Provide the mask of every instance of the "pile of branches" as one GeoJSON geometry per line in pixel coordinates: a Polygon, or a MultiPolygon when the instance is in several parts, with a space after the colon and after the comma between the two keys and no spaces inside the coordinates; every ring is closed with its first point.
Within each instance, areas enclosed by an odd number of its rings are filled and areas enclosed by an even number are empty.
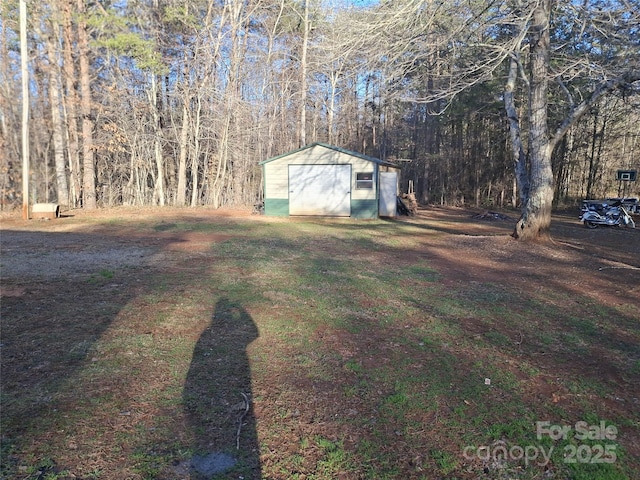
{"type": "Polygon", "coordinates": [[[478,214],[474,215],[472,219],[493,221],[498,220],[509,221],[513,220],[509,216],[496,212],[488,211],[478,214]]]}
{"type": "Polygon", "coordinates": [[[397,209],[399,214],[403,215],[412,216],[416,214],[418,209],[418,205],[414,193],[406,193],[397,197],[397,209]]]}

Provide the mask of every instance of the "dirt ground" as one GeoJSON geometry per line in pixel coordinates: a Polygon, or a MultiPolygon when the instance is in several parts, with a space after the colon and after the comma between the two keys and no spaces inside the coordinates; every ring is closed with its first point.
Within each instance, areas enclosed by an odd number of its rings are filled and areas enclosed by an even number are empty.
{"type": "MultiPolygon", "coordinates": [[[[605,307],[635,306],[640,310],[640,229],[608,228],[586,229],[578,221],[578,211],[554,215],[551,242],[524,246],[508,236],[516,220],[516,212],[505,212],[509,219],[475,216],[482,211],[457,208],[425,207],[414,217],[402,217],[398,221],[412,223],[444,235],[425,235],[418,248],[411,248],[412,257],[418,255],[440,273],[443,282],[455,285],[477,282],[505,283],[536,295],[536,285],[555,286],[559,289],[590,297],[605,307]]],[[[41,289],[43,283],[52,282],[57,286],[66,276],[95,274],[97,268],[112,272],[131,265],[152,268],[170,263],[169,257],[176,252],[194,253],[208,247],[216,234],[194,231],[177,234],[157,228],[152,236],[139,234],[134,227],[114,223],[109,229],[101,223],[99,236],[92,229],[92,219],[134,216],[142,221],[147,219],[175,221],[176,216],[204,223],[209,216],[246,217],[247,221],[261,222],[266,220],[244,209],[221,210],[156,208],[136,209],[121,208],[92,212],[77,210],[63,212],[62,219],[21,221],[18,214],[2,214],[0,232],[0,269],[2,280],[0,288],[2,300],[19,296],[23,305],[28,304],[31,291],[41,289]]],[[[607,372],[606,350],[602,349],[601,358],[573,358],[571,367],[577,374],[586,369],[599,368],[617,388],[609,407],[622,416],[635,417],[640,409],[640,392],[637,385],[629,385],[613,370],[607,372]],[[615,401],[616,396],[625,397],[623,401],[615,401]]],[[[630,455],[640,459],[640,434],[627,439],[626,447],[630,455]]],[[[544,384],[530,395],[546,395],[544,384]]],[[[468,319],[469,332],[479,327],[468,319]]],[[[73,291],[70,296],[83,296],[83,291],[73,291]]],[[[33,296],[33,303],[41,303],[41,296],[33,296]]],[[[107,291],[101,301],[109,304],[107,291]]],[[[270,221],[296,221],[285,219],[270,219],[270,221]]],[[[113,296],[123,294],[114,288],[113,296]]],[[[540,289],[543,302],[546,290],[540,289]]]]}
{"type": "Polygon", "coordinates": [[[443,264],[441,271],[449,281],[503,281],[508,276],[510,281],[522,281],[523,289],[535,279],[545,283],[551,280],[568,289],[593,296],[606,305],[640,301],[640,229],[616,228],[587,229],[577,220],[577,215],[572,212],[554,215],[552,226],[552,242],[529,245],[525,248],[509,236],[517,219],[514,213],[509,214],[503,219],[495,219],[481,211],[477,213],[466,209],[430,208],[420,211],[420,219],[432,228],[454,234],[441,245],[425,244],[425,256],[435,255],[443,264]],[[460,262],[460,249],[466,253],[464,262],[460,262]]]}
{"type": "MultiPolygon", "coordinates": [[[[501,213],[501,218],[485,215],[486,211],[460,208],[429,207],[421,209],[416,217],[400,217],[399,221],[419,223],[427,228],[456,236],[451,238],[434,237],[423,243],[424,255],[434,261],[441,261],[448,267],[441,272],[448,281],[473,279],[491,281],[494,276],[499,277],[505,263],[514,261],[515,269],[525,269],[528,275],[549,276],[570,285],[582,292],[591,292],[605,303],[621,301],[615,294],[639,293],[638,272],[640,268],[640,229],[602,227],[597,229],[586,229],[577,220],[577,213],[555,214],[552,226],[552,242],[528,246],[525,255],[520,244],[508,237],[517,218],[514,212],[501,213]],[[605,280],[616,279],[621,286],[603,289],[603,275],[605,280]],[[460,265],[460,249],[474,252],[465,258],[465,263],[460,265]]],[[[149,208],[142,209],[123,208],[119,209],[103,209],[92,212],[77,210],[62,212],[61,219],[21,221],[18,213],[0,213],[0,235],[2,278],[34,276],[40,279],[59,278],[68,274],[94,271],[96,265],[111,267],[162,261],[160,257],[149,258],[146,254],[160,247],[168,251],[195,252],[212,240],[212,235],[195,232],[183,234],[177,239],[173,233],[156,232],[152,239],[129,228],[114,227],[100,237],[99,243],[85,223],[81,230],[87,230],[84,238],[81,232],[70,237],[54,233],[74,232],[79,221],[88,218],[134,217],[140,220],[182,217],[202,220],[205,216],[248,217],[258,222],[266,217],[252,215],[249,209],[191,209],[149,208]]],[[[9,286],[4,285],[3,295],[10,295],[9,286]]]]}

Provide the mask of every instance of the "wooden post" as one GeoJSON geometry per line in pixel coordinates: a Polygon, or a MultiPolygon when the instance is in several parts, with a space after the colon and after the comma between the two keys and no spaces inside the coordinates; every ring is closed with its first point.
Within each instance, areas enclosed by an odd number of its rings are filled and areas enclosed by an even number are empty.
{"type": "Polygon", "coordinates": [[[21,59],[22,91],[22,191],[23,197],[22,216],[23,220],[29,220],[29,123],[29,90],[28,57],[27,34],[26,28],[27,24],[27,9],[25,0],[20,0],[20,37],[21,59]]]}

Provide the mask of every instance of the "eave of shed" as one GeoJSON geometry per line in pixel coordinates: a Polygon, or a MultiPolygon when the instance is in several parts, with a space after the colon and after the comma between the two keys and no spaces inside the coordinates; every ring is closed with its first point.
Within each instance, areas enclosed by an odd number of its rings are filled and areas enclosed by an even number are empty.
{"type": "Polygon", "coordinates": [[[300,152],[314,147],[319,146],[352,156],[383,166],[399,169],[400,167],[393,163],[369,156],[353,151],[320,142],[316,142],[293,151],[288,152],[259,162],[260,166],[265,164],[300,152]]]}

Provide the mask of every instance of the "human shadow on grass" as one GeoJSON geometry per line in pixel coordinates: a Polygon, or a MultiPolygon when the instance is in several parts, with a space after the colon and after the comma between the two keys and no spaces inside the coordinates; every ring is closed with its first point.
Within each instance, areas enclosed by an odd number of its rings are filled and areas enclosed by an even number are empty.
{"type": "Polygon", "coordinates": [[[258,337],[258,330],[253,320],[243,307],[223,297],[217,303],[210,324],[202,333],[195,347],[183,394],[185,414],[194,434],[194,455],[189,462],[190,478],[194,480],[218,478],[234,478],[257,479],[261,478],[260,454],[255,419],[252,409],[251,372],[246,347],[258,337]]]}

